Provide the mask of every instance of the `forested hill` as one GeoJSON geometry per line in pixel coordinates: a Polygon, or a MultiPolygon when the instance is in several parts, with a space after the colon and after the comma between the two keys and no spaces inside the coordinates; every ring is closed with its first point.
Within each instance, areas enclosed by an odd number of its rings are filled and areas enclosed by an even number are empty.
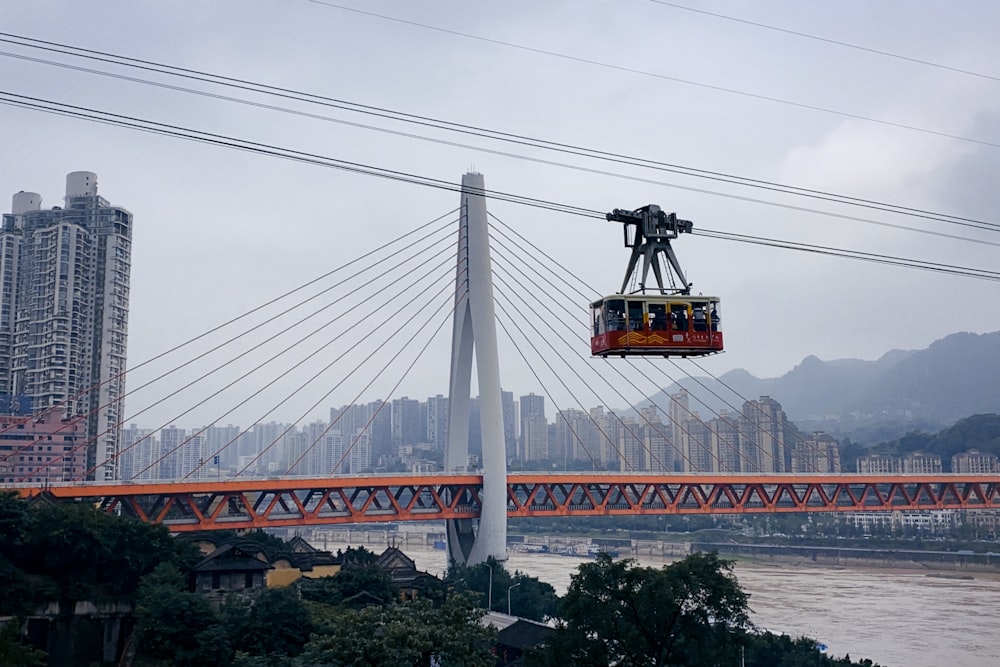
{"type": "MultiPolygon", "coordinates": [[[[956,333],[935,342],[925,349],[912,351],[892,350],[874,362],[852,359],[825,361],[811,355],[786,374],[777,378],[757,378],[741,368],[724,374],[719,379],[737,392],[738,396],[718,382],[707,378],[687,379],[681,383],[692,395],[691,408],[703,411],[740,408],[743,401],[740,396],[751,398],[767,395],[779,401],[790,418],[803,428],[819,428],[844,434],[878,425],[894,425],[886,432],[874,434],[870,441],[889,439],[914,428],[935,431],[973,414],[1000,412],[1000,331],[986,334],[956,333]]],[[[664,389],[654,400],[666,407],[666,396],[679,390],[679,384],[664,389]]]]}

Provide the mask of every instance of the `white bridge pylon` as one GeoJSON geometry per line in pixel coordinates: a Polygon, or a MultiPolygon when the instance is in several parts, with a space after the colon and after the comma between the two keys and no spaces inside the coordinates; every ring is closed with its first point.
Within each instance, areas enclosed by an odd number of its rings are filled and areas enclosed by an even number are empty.
{"type": "Polygon", "coordinates": [[[469,464],[469,442],[472,359],[475,354],[479,393],[483,481],[480,518],[476,527],[474,519],[448,520],[447,525],[447,541],[449,560],[464,565],[479,564],[491,556],[500,560],[506,559],[506,508],[507,478],[498,353],[484,179],[481,173],[466,173],[462,179],[461,208],[458,244],[455,303],[449,391],[448,435],[445,462],[447,471],[465,471],[469,464]]]}

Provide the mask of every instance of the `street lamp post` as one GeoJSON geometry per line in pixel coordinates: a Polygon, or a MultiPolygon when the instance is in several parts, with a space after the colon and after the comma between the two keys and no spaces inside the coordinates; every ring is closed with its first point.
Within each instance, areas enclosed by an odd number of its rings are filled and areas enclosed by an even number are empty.
{"type": "Polygon", "coordinates": [[[489,569],[489,576],[488,599],[488,611],[492,612],[492,598],[493,576],[493,570],[492,565],[488,565],[489,569]]]}
{"type": "Polygon", "coordinates": [[[508,616],[512,615],[511,612],[511,590],[521,584],[521,581],[508,587],[507,592],[508,612],[508,616]]]}

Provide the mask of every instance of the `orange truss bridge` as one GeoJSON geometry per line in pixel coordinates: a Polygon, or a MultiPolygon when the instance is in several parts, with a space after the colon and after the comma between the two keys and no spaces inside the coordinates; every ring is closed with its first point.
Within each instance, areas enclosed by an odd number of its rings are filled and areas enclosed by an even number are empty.
{"type": "MultiPolygon", "coordinates": [[[[607,473],[549,474],[529,473],[507,475],[507,513],[509,517],[540,517],[651,514],[712,514],[802,512],[841,512],[952,509],[1000,509],[1000,475],[707,475],[670,475],[607,473]]],[[[481,512],[482,476],[440,474],[419,476],[366,476],[319,479],[268,479],[207,482],[60,486],[21,488],[22,496],[45,494],[57,499],[93,502],[106,511],[164,525],[176,532],[310,525],[477,518],[481,512]]]]}

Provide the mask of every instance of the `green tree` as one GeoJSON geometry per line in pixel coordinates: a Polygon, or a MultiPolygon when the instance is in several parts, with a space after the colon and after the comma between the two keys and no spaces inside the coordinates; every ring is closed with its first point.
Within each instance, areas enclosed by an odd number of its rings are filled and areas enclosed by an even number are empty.
{"type": "Polygon", "coordinates": [[[469,594],[453,594],[438,610],[427,600],[364,608],[345,612],[329,634],[313,637],[298,662],[304,667],[380,667],[386,665],[397,667],[493,667],[496,661],[492,651],[496,637],[495,629],[480,626],[482,611],[469,594]]]}
{"type": "Polygon", "coordinates": [[[309,611],[299,598],[295,587],[265,590],[245,608],[245,613],[238,616],[233,614],[224,615],[226,626],[237,650],[252,656],[294,656],[299,655],[314,629],[309,611]]]}
{"type": "Polygon", "coordinates": [[[19,628],[19,623],[13,620],[8,620],[0,626],[0,665],[7,667],[42,667],[46,666],[45,653],[30,646],[21,639],[19,628]]]}
{"type": "Polygon", "coordinates": [[[73,621],[76,603],[85,600],[131,599],[135,595],[140,578],[158,564],[190,557],[190,545],[182,545],[170,538],[167,529],[104,513],[87,504],[49,502],[42,499],[26,507],[20,540],[15,553],[8,555],[9,560],[37,582],[34,586],[37,598],[58,601],[58,615],[53,625],[55,647],[49,657],[50,665],[73,665],[75,661],[73,621]]]}
{"type": "Polygon", "coordinates": [[[745,652],[743,656],[743,664],[747,667],[879,667],[869,660],[854,663],[849,656],[843,658],[832,658],[820,653],[816,641],[802,637],[793,639],[786,635],[778,635],[766,632],[759,634],[749,634],[744,637],[745,652]]]}
{"type": "Polygon", "coordinates": [[[363,592],[373,596],[383,604],[388,604],[399,599],[399,590],[393,583],[389,572],[373,564],[356,566],[346,566],[337,574],[327,577],[300,580],[299,585],[303,599],[330,605],[339,605],[345,600],[363,592]]]}
{"type": "Polygon", "coordinates": [[[507,612],[507,593],[510,592],[510,610],[514,615],[539,621],[555,616],[559,608],[559,599],[551,585],[516,570],[512,575],[501,562],[490,556],[485,562],[472,566],[465,566],[452,563],[445,580],[446,584],[460,591],[469,591],[478,594],[481,606],[490,606],[490,593],[492,588],[492,602],[491,611],[507,612]]]}
{"type": "Polygon", "coordinates": [[[562,605],[563,624],[547,648],[530,658],[535,665],[560,665],[642,667],[662,667],[688,665],[736,664],[739,654],[739,635],[733,631],[748,627],[748,597],[739,586],[731,571],[731,565],[714,554],[697,554],[659,569],[638,566],[633,560],[615,560],[603,553],[592,563],[584,563],[573,577],[562,605]]]}
{"type": "Polygon", "coordinates": [[[216,612],[202,595],[186,590],[185,575],[171,564],[162,564],[142,580],[137,598],[135,640],[139,664],[179,667],[199,667],[203,665],[228,665],[232,653],[229,637],[216,612]]]}

